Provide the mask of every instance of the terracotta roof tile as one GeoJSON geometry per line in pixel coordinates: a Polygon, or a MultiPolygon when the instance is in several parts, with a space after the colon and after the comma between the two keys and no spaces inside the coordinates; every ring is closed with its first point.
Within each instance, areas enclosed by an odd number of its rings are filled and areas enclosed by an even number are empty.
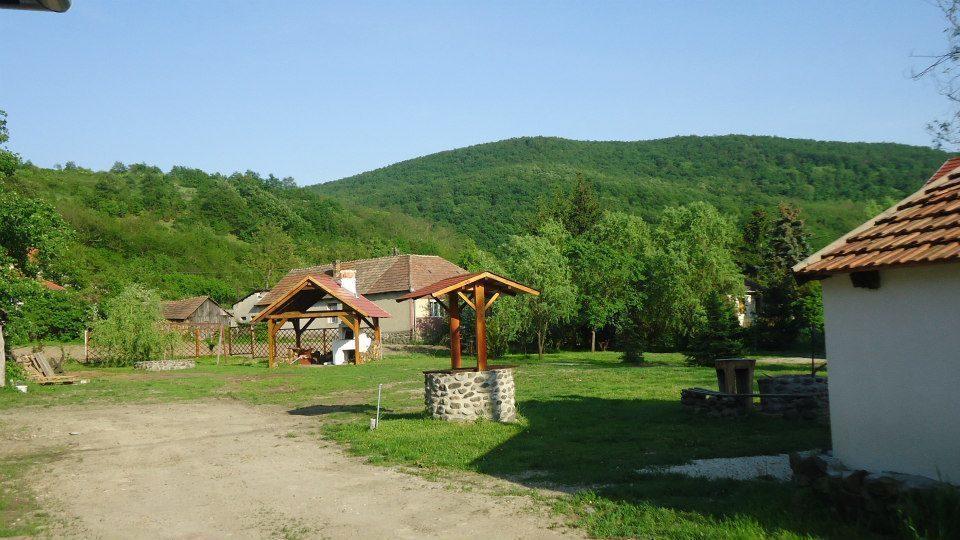
{"type": "MultiPolygon", "coordinates": [[[[438,256],[418,255],[409,254],[341,262],[341,269],[356,269],[358,293],[365,295],[400,291],[407,292],[417,289],[444,278],[464,273],[464,269],[438,256]]],[[[274,288],[258,301],[256,305],[265,306],[271,304],[275,298],[281,297],[306,276],[320,274],[332,276],[333,264],[323,265],[292,270],[278,282],[274,288]]]]}
{"type": "Polygon", "coordinates": [[[800,276],[819,277],[831,274],[919,264],[960,261],[960,157],[949,159],[922,188],[893,207],[820,251],[794,267],[794,271],[800,276]]]}
{"type": "MultiPolygon", "coordinates": [[[[352,292],[342,287],[331,277],[322,273],[308,274],[302,277],[286,291],[283,295],[277,296],[277,300],[281,300],[287,294],[310,281],[314,283],[331,296],[365,316],[380,318],[388,318],[392,316],[372,301],[360,294],[356,295],[352,292]]],[[[267,309],[260,312],[254,320],[258,321],[273,313],[279,305],[286,305],[288,302],[280,302],[274,309],[267,309]]]]}

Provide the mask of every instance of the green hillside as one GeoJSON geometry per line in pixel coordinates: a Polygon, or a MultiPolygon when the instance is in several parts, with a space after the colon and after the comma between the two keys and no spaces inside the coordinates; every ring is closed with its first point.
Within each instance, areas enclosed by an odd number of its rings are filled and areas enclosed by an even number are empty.
{"type": "Polygon", "coordinates": [[[206,294],[228,303],[253,288],[266,286],[265,280],[275,281],[292,266],[388,254],[395,248],[408,252],[438,254],[455,258],[461,238],[444,228],[396,213],[339,202],[327,196],[295,186],[291,179],[263,178],[253,172],[223,176],[178,166],[166,173],[149,165],[116,166],[109,172],[94,172],[70,164],[62,170],[44,169],[27,164],[18,167],[6,180],[0,173],[0,188],[50,202],[76,232],[64,260],[58,261],[59,276],[51,276],[92,298],[106,296],[135,281],[157,289],[167,298],[206,294]]]}
{"type": "Polygon", "coordinates": [[[549,205],[558,190],[572,189],[578,173],[594,184],[606,208],[631,211],[647,219],[655,219],[664,207],[699,200],[710,202],[724,212],[741,217],[756,205],[772,206],[781,201],[791,201],[802,208],[814,237],[811,243],[818,248],[865,220],[871,213],[915,190],[947,158],[945,153],[930,148],[895,144],[826,142],[769,137],[732,135],[708,137],[689,136],[637,142],[592,142],[543,137],[517,138],[452,150],[413,159],[337,181],[311,186],[317,192],[360,204],[393,210],[454,228],[490,249],[500,244],[507,235],[528,227],[543,205],[549,205]]]}

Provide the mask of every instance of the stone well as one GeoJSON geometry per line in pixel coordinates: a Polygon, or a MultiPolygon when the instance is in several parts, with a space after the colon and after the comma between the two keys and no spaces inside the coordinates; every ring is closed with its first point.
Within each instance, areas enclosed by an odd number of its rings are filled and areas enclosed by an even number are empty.
{"type": "Polygon", "coordinates": [[[486,371],[478,371],[471,369],[425,371],[425,402],[427,410],[433,418],[451,421],[471,421],[482,418],[502,422],[516,422],[514,374],[514,366],[492,366],[486,371]]]}

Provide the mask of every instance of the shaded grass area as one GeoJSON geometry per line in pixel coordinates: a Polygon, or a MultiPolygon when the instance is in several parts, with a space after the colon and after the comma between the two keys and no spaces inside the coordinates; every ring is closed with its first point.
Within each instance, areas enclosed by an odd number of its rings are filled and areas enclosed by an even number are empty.
{"type": "MultiPolygon", "coordinates": [[[[94,402],[168,401],[231,397],[248,403],[280,405],[292,414],[316,417],[324,434],[375,463],[408,465],[431,471],[468,470],[512,481],[528,487],[561,486],[577,494],[560,499],[555,508],[594,535],[660,537],[857,536],[856,532],[831,518],[829,510],[812,501],[796,504],[799,493],[792,485],[772,482],[709,482],[670,476],[638,475],[638,468],[686,462],[691,459],[777,453],[829,446],[829,426],[819,422],[791,422],[758,415],[736,419],[710,419],[685,412],[679,404],[680,388],[692,386],[715,387],[714,370],[684,365],[682,354],[648,353],[648,365],[638,367],[621,363],[617,353],[564,353],[548,355],[542,362],[527,356],[510,356],[503,363],[515,364],[520,422],[510,425],[485,422],[458,424],[428,419],[423,411],[423,370],[446,367],[448,360],[441,352],[398,355],[363,366],[315,367],[286,366],[269,371],[264,363],[238,357],[226,359],[201,358],[196,369],[173,372],[140,372],[127,368],[88,368],[71,365],[91,381],[84,385],[40,387],[32,384],[28,395],[0,391],[0,410],[25,404],[54,405],[94,402]],[[374,414],[377,384],[383,384],[383,417],[378,430],[370,432],[368,418],[374,414]]],[[[805,367],[761,362],[758,373],[804,373],[805,367]]]]}

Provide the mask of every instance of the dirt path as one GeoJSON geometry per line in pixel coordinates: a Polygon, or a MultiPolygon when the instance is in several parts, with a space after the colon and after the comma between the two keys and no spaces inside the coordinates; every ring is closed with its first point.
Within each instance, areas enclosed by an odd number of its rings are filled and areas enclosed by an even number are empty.
{"type": "Polygon", "coordinates": [[[33,483],[43,505],[55,514],[53,536],[96,538],[491,538],[553,538],[571,534],[524,497],[496,496],[458,490],[385,467],[367,465],[314,436],[319,419],[286,414],[278,409],[253,407],[226,400],[175,404],[104,405],[24,409],[0,412],[0,420],[7,435],[0,444],[0,454],[14,455],[46,449],[66,449],[61,458],[40,468],[33,483]]]}

